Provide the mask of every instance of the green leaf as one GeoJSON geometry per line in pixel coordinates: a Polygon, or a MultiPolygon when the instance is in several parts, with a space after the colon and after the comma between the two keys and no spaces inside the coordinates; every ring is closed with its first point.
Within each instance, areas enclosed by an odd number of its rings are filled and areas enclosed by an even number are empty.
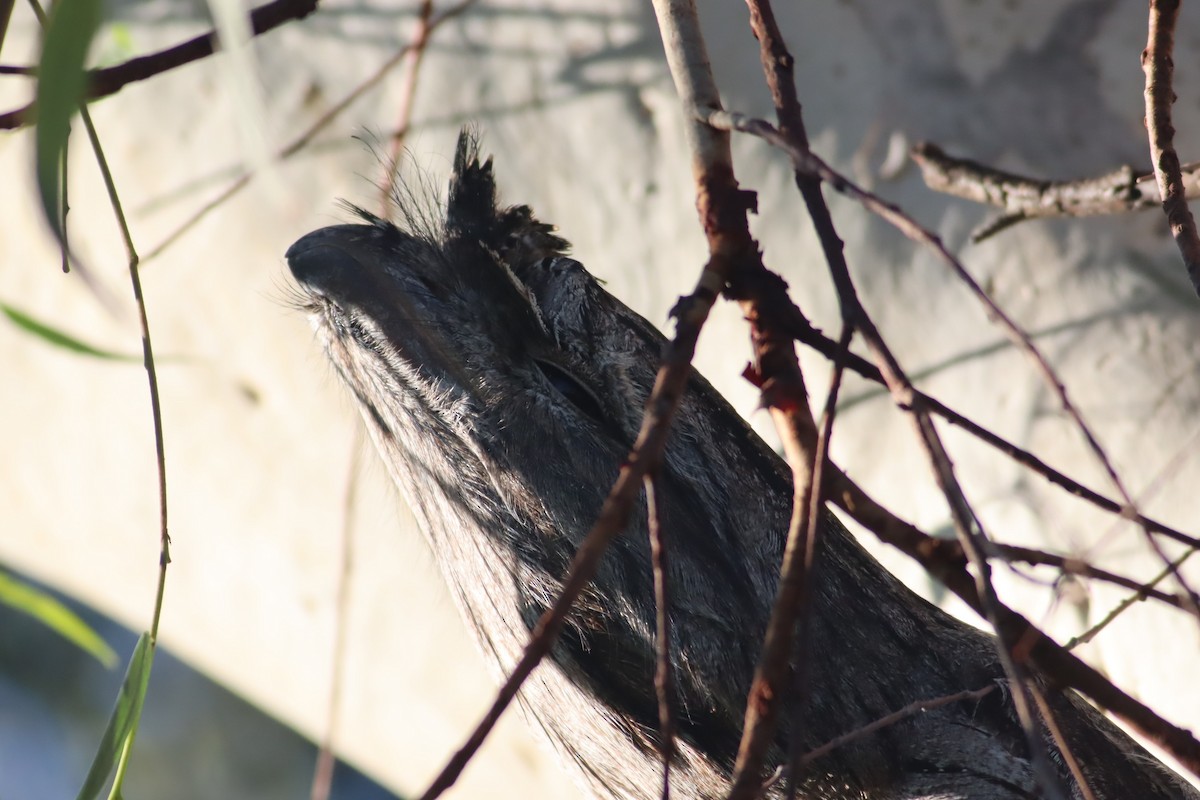
{"type": "Polygon", "coordinates": [[[70,120],[78,109],[86,88],[86,74],[84,67],[90,45],[102,19],[101,0],[57,0],[48,22],[38,72],[36,107],[36,169],[39,191],[46,217],[59,239],[63,238],[59,213],[61,201],[59,181],[59,161],[67,142],[70,120]]]}
{"type": "MultiPolygon", "coordinates": [[[[148,633],[143,633],[139,638],[133,653],[112,714],[86,779],[76,800],[93,800],[98,797],[110,775],[119,764],[127,761],[140,718],[151,670],[154,653],[148,633]]],[[[123,768],[110,793],[110,797],[119,797],[121,778],[124,773],[123,768]]]]}
{"type": "Polygon", "coordinates": [[[0,302],[0,311],[17,326],[29,333],[51,344],[78,354],[105,359],[132,362],[142,362],[142,356],[119,353],[95,347],[34,318],[23,312],[5,303],[0,302]]]}
{"type": "Polygon", "coordinates": [[[117,664],[117,655],[99,634],[65,605],[51,595],[7,573],[0,572],[0,602],[29,615],[77,646],[92,655],[106,667],[111,668],[117,664]]]}

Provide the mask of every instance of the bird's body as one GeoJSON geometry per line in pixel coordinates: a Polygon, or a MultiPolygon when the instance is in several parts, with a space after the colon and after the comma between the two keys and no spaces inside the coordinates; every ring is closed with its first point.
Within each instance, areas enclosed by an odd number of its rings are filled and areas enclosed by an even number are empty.
{"type": "MultiPolygon", "coordinates": [[[[492,666],[501,674],[513,665],[538,617],[550,604],[636,434],[664,342],[660,332],[605,291],[565,250],[567,245],[523,207],[497,208],[490,161],[481,164],[469,135],[461,139],[444,222],[425,222],[409,209],[407,230],[365,214],[363,223],[322,229],[295,243],[287,257],[329,356],[356,398],[381,457],[414,512],[466,620],[492,666]]],[[[858,739],[807,765],[797,777],[803,796],[817,798],[1037,798],[1026,740],[1011,710],[992,639],[920,599],[883,570],[831,516],[821,530],[806,660],[809,688],[799,709],[786,705],[769,761],[773,766],[917,701],[994,686],[985,697],[939,707],[858,739]]],[[[673,766],[673,795],[681,799],[724,796],[741,734],[745,703],[776,588],[792,495],[788,471],[705,380],[694,374],[673,428],[659,477],[661,515],[671,554],[670,582],[678,757],[673,766]]],[[[523,688],[520,701],[596,796],[642,800],[659,795],[659,758],[654,687],[654,596],[644,513],[614,542],[551,657],[523,688]]],[[[1196,794],[1076,696],[1048,690],[1048,702],[1099,798],[1197,798],[1196,794]]],[[[1049,738],[1046,745],[1067,786],[1075,784],[1049,738]]]]}

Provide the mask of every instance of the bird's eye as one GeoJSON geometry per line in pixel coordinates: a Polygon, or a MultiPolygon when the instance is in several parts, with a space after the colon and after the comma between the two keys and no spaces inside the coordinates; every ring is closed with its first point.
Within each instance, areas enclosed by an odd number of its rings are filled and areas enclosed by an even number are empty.
{"type": "Polygon", "coordinates": [[[555,390],[581,411],[599,422],[604,422],[604,416],[599,402],[581,383],[563,369],[549,362],[534,360],[535,364],[555,390]]]}

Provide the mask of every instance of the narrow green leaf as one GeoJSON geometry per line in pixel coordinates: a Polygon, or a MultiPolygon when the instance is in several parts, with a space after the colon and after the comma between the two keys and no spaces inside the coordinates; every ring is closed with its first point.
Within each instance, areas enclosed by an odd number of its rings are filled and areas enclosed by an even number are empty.
{"type": "Polygon", "coordinates": [[[63,234],[58,216],[61,199],[58,177],[59,160],[67,142],[70,120],[78,109],[86,88],[85,63],[90,45],[102,19],[101,0],[57,0],[48,22],[38,72],[36,104],[36,172],[43,210],[50,225],[61,241],[63,234]]]}
{"type": "MultiPolygon", "coordinates": [[[[127,758],[139,722],[152,665],[154,653],[148,633],[144,633],[139,637],[113,711],[88,774],[76,800],[93,800],[98,797],[110,775],[121,757],[127,758]]],[[[115,784],[111,794],[119,796],[121,787],[115,784]]]]}
{"type": "Polygon", "coordinates": [[[105,359],[139,363],[143,360],[141,356],[119,353],[95,347],[34,318],[23,312],[5,303],[0,302],[0,311],[17,326],[29,333],[51,344],[79,354],[105,359]]]}
{"type": "Polygon", "coordinates": [[[0,602],[29,615],[77,646],[92,655],[106,667],[111,668],[117,664],[117,655],[101,636],[65,605],[51,595],[7,573],[0,572],[0,602]]]}

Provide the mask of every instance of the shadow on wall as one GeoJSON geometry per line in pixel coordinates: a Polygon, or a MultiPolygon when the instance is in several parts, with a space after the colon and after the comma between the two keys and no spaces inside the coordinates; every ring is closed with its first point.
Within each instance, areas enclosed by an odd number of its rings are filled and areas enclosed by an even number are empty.
{"type": "MultiPolygon", "coordinates": [[[[134,632],[67,597],[38,586],[72,609],[118,653],[122,663],[112,669],[22,612],[0,603],[0,748],[0,797],[53,800],[74,797],[83,781],[106,724],[137,637],[134,632]]],[[[157,654],[133,761],[136,766],[125,781],[126,796],[199,800],[238,797],[279,800],[308,797],[317,751],[313,744],[181,662],[162,647],[157,654]]],[[[348,765],[338,762],[330,795],[341,800],[393,800],[395,796],[348,765]]]]}

